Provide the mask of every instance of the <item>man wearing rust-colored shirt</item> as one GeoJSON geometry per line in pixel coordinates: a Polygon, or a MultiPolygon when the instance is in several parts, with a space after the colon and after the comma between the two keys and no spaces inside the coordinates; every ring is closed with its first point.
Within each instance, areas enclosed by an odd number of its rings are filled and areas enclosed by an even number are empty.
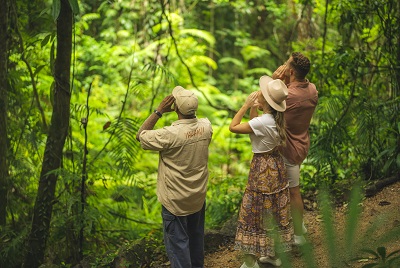
{"type": "Polygon", "coordinates": [[[294,52],[286,63],[278,68],[273,75],[274,79],[278,78],[284,81],[288,86],[289,93],[286,101],[287,107],[285,114],[287,138],[286,147],[281,147],[280,151],[284,157],[289,182],[291,202],[291,208],[294,227],[294,244],[301,245],[305,243],[304,235],[307,231],[303,224],[303,216],[304,206],[300,191],[299,178],[300,180],[300,166],[306,157],[310,146],[309,127],[311,119],[318,101],[318,92],[314,84],[310,82],[305,78],[310,69],[310,60],[299,52],[294,52]]]}

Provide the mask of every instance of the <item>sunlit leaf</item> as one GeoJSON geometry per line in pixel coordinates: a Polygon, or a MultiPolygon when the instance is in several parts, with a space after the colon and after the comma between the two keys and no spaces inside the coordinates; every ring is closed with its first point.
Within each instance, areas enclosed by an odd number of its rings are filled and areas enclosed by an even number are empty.
{"type": "Polygon", "coordinates": [[[215,38],[213,35],[206,31],[195,29],[184,29],[180,31],[180,34],[183,35],[185,34],[200,38],[206,41],[211,45],[209,46],[214,46],[215,42],[215,38]]]}

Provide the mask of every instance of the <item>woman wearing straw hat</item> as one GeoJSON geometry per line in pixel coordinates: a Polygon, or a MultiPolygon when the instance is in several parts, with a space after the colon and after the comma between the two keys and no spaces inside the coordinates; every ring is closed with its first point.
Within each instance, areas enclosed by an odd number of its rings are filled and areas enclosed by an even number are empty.
{"type": "Polygon", "coordinates": [[[293,231],[290,215],[289,192],[285,166],[282,157],[278,151],[277,146],[284,145],[286,140],[285,123],[283,113],[286,108],[286,101],[288,90],[285,84],[279,79],[275,80],[267,76],[262,76],[259,80],[260,90],[250,94],[243,105],[233,118],[229,128],[231,132],[241,134],[249,134],[252,146],[253,158],[251,162],[247,185],[244,194],[239,214],[237,230],[235,240],[235,249],[243,251],[245,255],[245,261],[240,268],[259,268],[256,256],[261,256],[260,263],[269,263],[275,266],[280,266],[283,262],[277,257],[277,252],[290,250],[293,231]],[[250,108],[250,122],[242,122],[243,116],[250,108]],[[262,114],[258,115],[257,109],[262,110],[262,114]]]}

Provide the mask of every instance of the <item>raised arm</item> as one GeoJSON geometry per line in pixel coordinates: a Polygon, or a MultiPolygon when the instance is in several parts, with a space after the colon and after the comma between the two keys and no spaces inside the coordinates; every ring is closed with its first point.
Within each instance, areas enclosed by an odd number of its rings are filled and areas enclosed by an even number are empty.
{"type": "Polygon", "coordinates": [[[253,131],[248,122],[245,122],[241,123],[242,120],[244,116],[248,109],[254,106],[255,106],[256,101],[260,92],[261,91],[258,91],[251,93],[247,98],[245,102],[240,109],[233,118],[229,127],[229,130],[234,133],[244,134],[248,134],[253,133],[253,131]]]}
{"type": "Polygon", "coordinates": [[[252,119],[259,116],[258,111],[258,105],[253,105],[250,109],[250,119],[252,119]]]}
{"type": "Polygon", "coordinates": [[[275,72],[273,73],[272,78],[274,79],[278,79],[282,80],[285,84],[289,84],[290,81],[289,80],[288,71],[287,66],[288,68],[287,64],[286,64],[279,66],[275,72]]]}
{"type": "Polygon", "coordinates": [[[136,140],[140,141],[140,133],[144,130],[152,130],[157,122],[159,118],[161,118],[162,114],[165,113],[173,111],[171,106],[173,105],[175,98],[171,95],[167,95],[169,96],[165,97],[158,107],[144,122],[140,128],[136,136],[136,140]]]}

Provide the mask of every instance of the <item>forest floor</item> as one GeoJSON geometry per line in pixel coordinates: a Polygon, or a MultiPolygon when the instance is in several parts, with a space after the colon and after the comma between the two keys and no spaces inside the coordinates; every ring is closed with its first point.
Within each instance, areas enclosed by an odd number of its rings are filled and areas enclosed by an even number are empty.
{"type": "MultiPolygon", "coordinates": [[[[395,228],[398,230],[400,225],[400,181],[384,188],[374,196],[363,199],[360,205],[362,210],[358,225],[358,231],[354,236],[355,245],[364,238],[367,242],[362,244],[363,247],[376,251],[378,247],[385,247],[388,254],[396,250],[400,250],[400,245],[399,234],[389,242],[384,243],[378,240],[383,234],[387,233],[395,228]],[[375,226],[379,221],[383,225],[375,226]],[[373,230],[372,234],[369,229],[373,230]]],[[[206,237],[206,249],[205,268],[239,268],[243,262],[241,253],[233,249],[235,224],[233,219],[232,222],[226,224],[224,228],[217,232],[208,233],[206,237]]],[[[304,217],[304,221],[308,231],[306,237],[312,248],[312,254],[314,261],[314,267],[328,268],[332,267],[329,257],[322,218],[314,203],[305,201],[305,205],[310,204],[305,211],[304,217]]],[[[346,225],[347,205],[335,207],[334,216],[335,237],[340,241],[336,244],[343,244],[346,225]]],[[[373,258],[371,254],[365,253],[360,253],[356,256],[366,257],[361,260],[349,262],[345,262],[341,255],[336,256],[340,261],[339,267],[361,267],[369,263],[377,262],[378,260],[373,258]]],[[[293,268],[308,268],[309,266],[302,256],[297,251],[288,255],[293,268]]],[[[274,267],[270,265],[264,264],[260,264],[260,268],[274,267]]]]}

